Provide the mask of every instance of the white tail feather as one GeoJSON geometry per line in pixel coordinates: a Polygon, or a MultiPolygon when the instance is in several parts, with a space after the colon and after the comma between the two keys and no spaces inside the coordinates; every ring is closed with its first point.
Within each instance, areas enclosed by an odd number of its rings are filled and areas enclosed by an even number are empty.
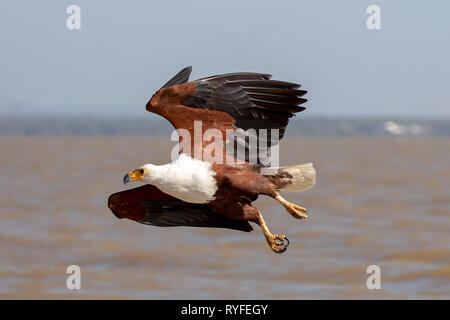
{"type": "Polygon", "coordinates": [[[285,177],[280,178],[283,182],[287,182],[287,185],[281,188],[281,190],[286,191],[302,191],[311,188],[315,184],[316,178],[316,171],[314,168],[312,163],[308,163],[304,164],[295,165],[280,167],[278,170],[279,173],[287,173],[289,176],[285,177]]]}

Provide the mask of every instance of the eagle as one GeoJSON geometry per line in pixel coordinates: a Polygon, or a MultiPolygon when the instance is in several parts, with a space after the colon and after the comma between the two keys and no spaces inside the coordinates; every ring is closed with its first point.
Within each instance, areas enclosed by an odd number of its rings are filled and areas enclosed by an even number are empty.
{"type": "Polygon", "coordinates": [[[143,182],[142,186],[112,194],[108,200],[108,207],[118,219],[127,218],[143,224],[161,227],[185,226],[194,227],[224,228],[248,232],[254,230],[249,222],[259,225],[270,248],[277,253],[285,252],[290,243],[285,235],[271,233],[260,212],[252,203],[262,194],[277,200],[296,220],[309,217],[305,208],[288,201],[280,195],[280,191],[303,191],[313,186],[316,179],[316,172],[312,163],[272,167],[267,162],[267,153],[283,137],[290,118],[305,109],[302,105],[308,100],[302,97],[308,92],[300,89],[299,84],[271,79],[271,74],[244,72],[224,74],[188,81],[193,67],[186,67],[178,73],[154,94],[146,105],[146,110],[166,118],[178,132],[180,149],[173,162],[163,165],[146,164],[125,174],[123,180],[125,184],[136,181],[143,182]],[[205,135],[212,131],[208,139],[188,139],[198,134],[205,135]],[[239,130],[241,135],[228,135],[239,130]],[[236,156],[236,150],[245,150],[236,156]],[[205,153],[210,153],[211,157],[205,157],[205,153]]]}

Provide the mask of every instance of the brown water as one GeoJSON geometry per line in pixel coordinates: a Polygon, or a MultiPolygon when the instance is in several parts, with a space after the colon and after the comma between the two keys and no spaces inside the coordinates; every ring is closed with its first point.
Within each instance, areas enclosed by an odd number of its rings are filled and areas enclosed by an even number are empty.
{"type": "Polygon", "coordinates": [[[122,178],[125,172],[147,162],[164,163],[168,161],[171,148],[166,139],[101,137],[93,138],[0,137],[0,298],[182,298],[231,299],[386,298],[450,298],[450,140],[340,139],[293,139],[283,141],[281,151],[282,165],[313,161],[318,171],[318,182],[314,188],[303,193],[285,193],[288,199],[308,208],[311,216],[305,221],[294,220],[279,204],[269,198],[261,197],[255,204],[261,209],[272,232],[287,235],[292,243],[286,253],[278,255],[270,251],[259,229],[249,234],[230,230],[189,228],[157,228],[115,218],[105,206],[109,194],[123,189],[122,178]],[[66,290],[66,267],[73,264],[81,266],[82,290],[66,290]],[[377,264],[381,269],[381,290],[368,290],[366,286],[366,267],[377,264]]]}

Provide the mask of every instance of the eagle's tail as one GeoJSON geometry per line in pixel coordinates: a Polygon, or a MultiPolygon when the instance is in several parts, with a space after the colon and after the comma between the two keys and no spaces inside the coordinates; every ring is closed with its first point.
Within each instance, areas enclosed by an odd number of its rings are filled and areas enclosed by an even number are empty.
{"type": "Polygon", "coordinates": [[[311,188],[315,184],[316,178],[316,171],[314,168],[312,163],[305,163],[307,164],[302,164],[280,167],[271,175],[267,175],[271,180],[275,184],[279,190],[288,191],[302,191],[311,188]]]}

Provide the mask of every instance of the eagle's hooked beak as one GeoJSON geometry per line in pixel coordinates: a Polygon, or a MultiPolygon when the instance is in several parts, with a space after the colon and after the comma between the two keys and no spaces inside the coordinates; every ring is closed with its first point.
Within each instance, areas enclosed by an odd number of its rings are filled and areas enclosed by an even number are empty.
{"type": "Polygon", "coordinates": [[[142,168],[141,169],[137,169],[129,172],[124,176],[123,181],[125,185],[131,181],[138,181],[142,179],[145,175],[147,170],[142,168]]]}

